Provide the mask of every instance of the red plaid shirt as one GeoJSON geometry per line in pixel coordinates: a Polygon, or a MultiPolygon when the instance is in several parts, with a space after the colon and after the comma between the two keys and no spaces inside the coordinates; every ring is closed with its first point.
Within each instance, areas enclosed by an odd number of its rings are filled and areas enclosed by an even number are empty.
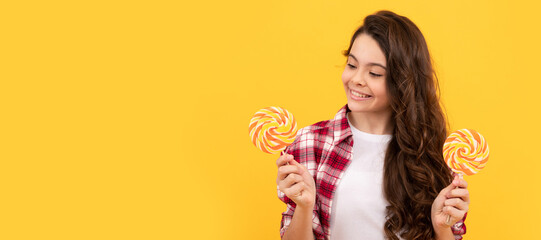
{"type": "MultiPolygon", "coordinates": [[[[348,121],[345,114],[350,111],[346,104],[339,111],[332,120],[322,121],[307,127],[303,128],[298,132],[295,140],[285,151],[294,156],[294,159],[305,166],[314,178],[316,186],[316,202],[313,210],[312,225],[314,236],[316,240],[323,239],[328,240],[330,235],[330,225],[331,207],[335,190],[351,160],[353,143],[352,133],[348,121]]],[[[280,234],[281,238],[291,222],[293,214],[295,210],[296,204],[277,188],[279,199],[287,204],[287,210],[282,215],[280,234]]],[[[466,216],[464,218],[451,227],[456,239],[462,239],[462,235],[466,233],[466,227],[464,223],[466,216]]]]}

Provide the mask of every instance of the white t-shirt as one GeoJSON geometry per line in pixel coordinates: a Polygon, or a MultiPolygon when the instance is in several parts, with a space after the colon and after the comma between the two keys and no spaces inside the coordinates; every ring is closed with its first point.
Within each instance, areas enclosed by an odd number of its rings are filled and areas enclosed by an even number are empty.
{"type": "Polygon", "coordinates": [[[373,239],[385,239],[384,227],[386,207],[388,203],[383,194],[383,170],[385,153],[389,142],[392,138],[392,135],[378,135],[366,133],[357,129],[350,123],[354,141],[353,146],[352,160],[343,175],[336,189],[333,201],[330,222],[330,240],[373,239]]]}

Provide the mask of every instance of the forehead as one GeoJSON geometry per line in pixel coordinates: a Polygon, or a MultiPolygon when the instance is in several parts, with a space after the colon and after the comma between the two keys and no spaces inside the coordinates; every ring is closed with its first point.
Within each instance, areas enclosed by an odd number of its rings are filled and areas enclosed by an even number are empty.
{"type": "Polygon", "coordinates": [[[385,56],[379,45],[376,40],[375,40],[370,36],[366,34],[361,34],[355,39],[349,54],[354,55],[358,61],[362,64],[363,63],[373,62],[378,63],[386,67],[386,61],[385,56]]]}

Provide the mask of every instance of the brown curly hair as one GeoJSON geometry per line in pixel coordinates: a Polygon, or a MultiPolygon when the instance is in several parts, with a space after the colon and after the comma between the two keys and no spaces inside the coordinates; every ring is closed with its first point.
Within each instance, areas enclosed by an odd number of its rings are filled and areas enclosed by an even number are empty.
{"type": "Polygon", "coordinates": [[[390,105],[392,109],[392,118],[395,123],[392,139],[389,143],[384,162],[384,194],[389,203],[386,210],[385,235],[390,239],[398,239],[397,234],[406,239],[434,239],[435,235],[431,220],[431,206],[438,193],[452,181],[452,175],[443,159],[442,148],[447,135],[448,124],[439,101],[438,79],[434,71],[426,42],[419,28],[409,19],[387,10],[382,10],[366,17],[362,25],[356,30],[351,39],[349,48],[343,51],[343,55],[347,57],[357,36],[362,33],[367,34],[376,40],[385,55],[387,63],[387,90],[390,96],[390,105]]]}

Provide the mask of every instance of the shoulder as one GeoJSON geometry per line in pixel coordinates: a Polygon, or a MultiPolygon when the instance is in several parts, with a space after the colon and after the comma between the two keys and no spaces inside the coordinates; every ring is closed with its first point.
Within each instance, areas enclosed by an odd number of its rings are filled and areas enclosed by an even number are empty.
{"type": "Polygon", "coordinates": [[[333,131],[332,130],[334,125],[334,120],[333,119],[329,120],[326,120],[318,122],[303,128],[298,131],[297,138],[298,136],[309,135],[324,135],[328,134],[333,131]]]}
{"type": "Polygon", "coordinates": [[[338,112],[333,119],[326,120],[320,121],[305,127],[301,128],[297,133],[294,142],[287,148],[291,149],[295,149],[311,147],[318,147],[312,143],[323,142],[332,143],[335,137],[340,137],[342,134],[347,133],[347,128],[350,126],[347,122],[346,114],[347,110],[347,105],[341,108],[338,112]]]}
{"type": "Polygon", "coordinates": [[[294,144],[298,144],[303,141],[310,140],[322,139],[333,136],[333,120],[324,120],[305,127],[300,129],[297,133],[295,140],[292,145],[294,144]]]}
{"type": "Polygon", "coordinates": [[[319,163],[319,158],[325,147],[326,149],[326,143],[332,143],[334,135],[333,130],[333,120],[324,120],[305,127],[299,130],[293,143],[286,148],[286,152],[294,156],[294,157],[300,163],[313,160],[319,163]]]}
{"type": "Polygon", "coordinates": [[[352,134],[349,130],[349,125],[347,121],[347,114],[348,109],[346,104],[338,111],[333,119],[321,121],[315,123],[300,129],[297,133],[294,142],[286,148],[286,152],[302,159],[306,157],[320,157],[323,150],[330,151],[332,150],[332,145],[352,134]]]}

